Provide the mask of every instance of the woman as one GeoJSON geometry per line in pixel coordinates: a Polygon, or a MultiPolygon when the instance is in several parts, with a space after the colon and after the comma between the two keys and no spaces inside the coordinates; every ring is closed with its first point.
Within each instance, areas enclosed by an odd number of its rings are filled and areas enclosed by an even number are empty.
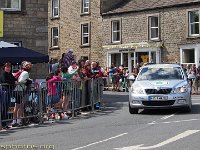
{"type": "MultiPolygon", "coordinates": [[[[7,118],[7,113],[10,101],[10,96],[12,93],[12,92],[14,89],[16,81],[15,77],[12,75],[11,70],[12,70],[11,67],[12,66],[11,63],[7,62],[8,63],[5,63],[3,72],[2,73],[0,77],[0,83],[2,83],[2,88],[2,92],[1,95],[3,96],[0,100],[1,105],[0,106],[2,107],[1,110],[1,114],[2,120],[6,120],[7,118]],[[5,84],[7,85],[3,85],[3,84],[5,84]]],[[[8,128],[6,122],[2,122],[3,129],[4,128],[8,128]]]]}

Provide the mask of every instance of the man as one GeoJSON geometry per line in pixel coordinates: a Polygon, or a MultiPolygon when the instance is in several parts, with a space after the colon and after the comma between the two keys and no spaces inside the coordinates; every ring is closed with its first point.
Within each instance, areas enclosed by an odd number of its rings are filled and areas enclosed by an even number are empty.
{"type": "MultiPolygon", "coordinates": [[[[5,63],[4,67],[4,71],[2,73],[0,77],[0,84],[2,84],[1,98],[0,100],[1,106],[0,104],[1,108],[1,116],[2,118],[0,119],[4,120],[8,119],[7,117],[7,113],[10,101],[10,95],[12,92],[15,86],[16,79],[15,78],[12,74],[11,71],[11,67],[12,67],[11,63],[7,62],[8,63],[5,63]]],[[[7,123],[5,122],[2,123],[3,128],[8,128],[7,123]]]]}
{"type": "Polygon", "coordinates": [[[24,99],[27,95],[28,89],[30,85],[32,82],[32,81],[29,77],[29,73],[32,67],[32,65],[31,63],[27,61],[23,61],[21,66],[22,68],[22,72],[19,77],[18,80],[18,84],[15,89],[15,96],[16,100],[13,116],[13,121],[12,125],[13,127],[18,126],[20,126],[22,124],[22,120],[21,117],[23,116],[22,112],[23,106],[22,99],[24,99]]]}

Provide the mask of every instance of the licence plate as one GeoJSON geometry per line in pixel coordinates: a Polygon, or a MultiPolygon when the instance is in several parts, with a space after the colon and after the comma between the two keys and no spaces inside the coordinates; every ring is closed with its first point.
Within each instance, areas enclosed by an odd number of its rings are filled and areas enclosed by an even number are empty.
{"type": "Polygon", "coordinates": [[[168,100],[168,97],[166,96],[150,96],[149,99],[152,100],[168,100]]]}

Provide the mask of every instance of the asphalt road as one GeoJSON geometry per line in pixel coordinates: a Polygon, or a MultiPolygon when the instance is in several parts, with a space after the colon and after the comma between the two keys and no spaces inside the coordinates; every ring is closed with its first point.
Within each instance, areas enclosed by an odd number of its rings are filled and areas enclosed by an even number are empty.
{"type": "Polygon", "coordinates": [[[104,97],[107,107],[100,111],[91,114],[83,115],[77,119],[60,121],[55,123],[50,123],[42,125],[10,130],[4,132],[0,132],[0,149],[7,149],[19,146],[23,149],[29,145],[29,149],[40,149],[73,150],[134,150],[145,149],[168,150],[200,150],[200,95],[192,96],[193,108],[191,113],[183,113],[177,110],[141,110],[139,114],[133,115],[129,114],[128,109],[128,93],[105,92],[104,97]]]}

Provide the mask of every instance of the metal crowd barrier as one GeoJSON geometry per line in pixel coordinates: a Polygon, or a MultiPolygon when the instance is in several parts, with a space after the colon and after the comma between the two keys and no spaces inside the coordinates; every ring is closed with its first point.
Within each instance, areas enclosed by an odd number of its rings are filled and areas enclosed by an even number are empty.
{"type": "Polygon", "coordinates": [[[28,124],[31,120],[35,119],[35,122],[39,117],[39,93],[37,87],[36,89],[37,85],[34,83],[33,83],[27,86],[20,84],[13,85],[5,84],[0,84],[0,126],[1,128],[2,124],[6,124],[10,123],[15,119],[20,119],[13,115],[19,113],[21,117],[19,118],[23,120],[22,123],[24,124],[28,124]],[[21,108],[21,112],[18,112],[14,113],[16,109],[16,107],[21,108]]]}
{"type": "MultiPolygon", "coordinates": [[[[112,87],[112,80],[111,76],[106,76],[108,77],[103,77],[103,82],[105,92],[107,90],[113,90],[112,87]]],[[[129,86],[129,79],[128,81],[127,77],[123,77],[123,78],[124,79],[120,78],[122,80],[121,83],[121,88],[120,86],[121,91],[128,92],[129,86]]],[[[117,83],[116,85],[115,83],[115,87],[118,87],[117,83]]]]}
{"type": "Polygon", "coordinates": [[[84,108],[88,108],[90,110],[94,111],[95,105],[101,101],[103,93],[103,78],[99,78],[95,79],[90,79],[82,81],[69,80],[67,81],[49,82],[33,83],[27,87],[28,86],[18,84],[14,85],[0,84],[0,129],[4,123],[11,123],[14,119],[18,119],[20,118],[15,118],[14,114],[16,103],[21,103],[20,105],[22,112],[20,119],[23,119],[23,124],[29,124],[30,122],[43,123],[45,119],[49,119],[52,114],[70,113],[71,117],[75,117],[78,111],[84,108]]]}

